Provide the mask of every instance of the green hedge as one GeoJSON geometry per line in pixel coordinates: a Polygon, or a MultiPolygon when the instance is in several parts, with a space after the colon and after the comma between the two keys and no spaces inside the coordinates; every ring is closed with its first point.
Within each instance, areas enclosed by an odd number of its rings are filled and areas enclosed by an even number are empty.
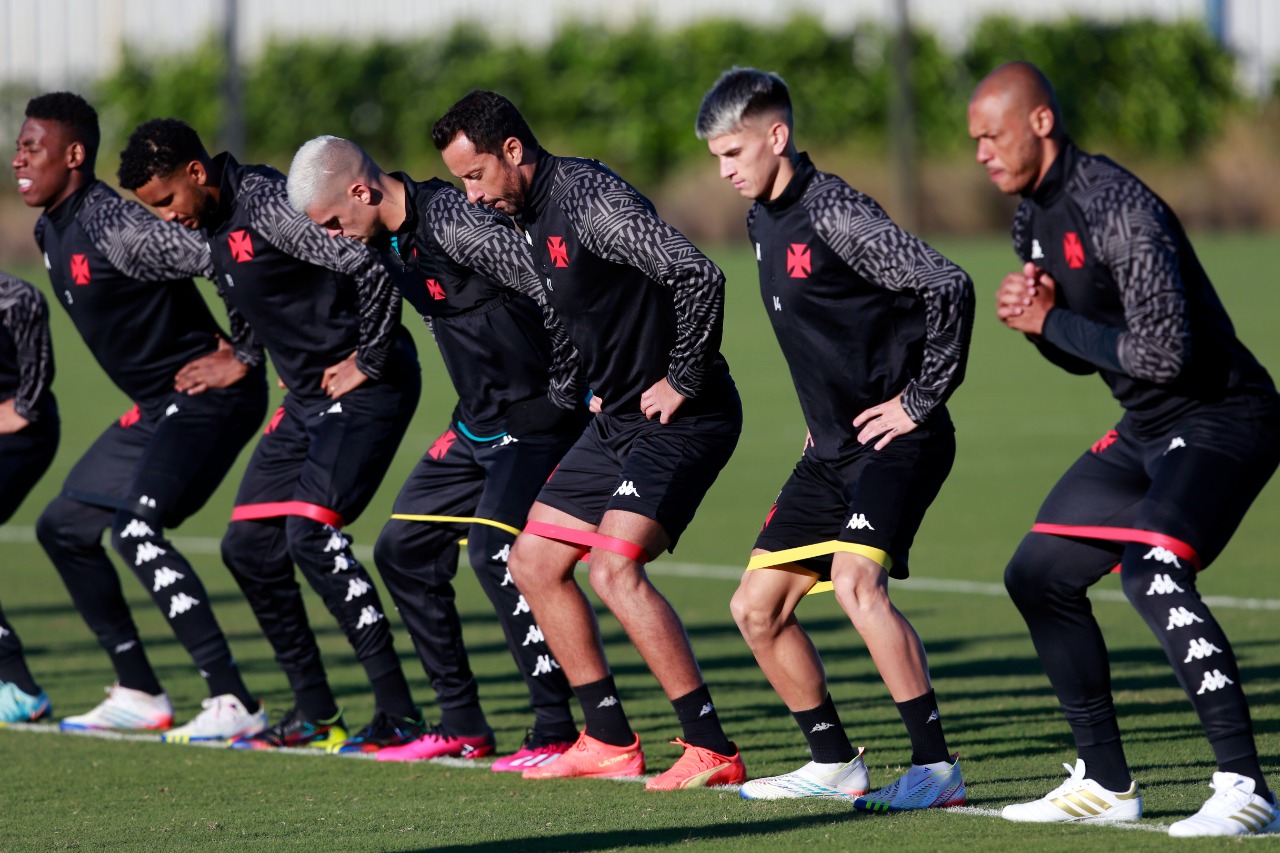
{"type": "MultiPolygon", "coordinates": [[[[885,140],[889,84],[889,33],[872,25],[847,33],[827,33],[816,18],[798,16],[780,27],[711,19],[674,31],[644,21],[622,32],[584,25],[566,26],[549,44],[532,47],[492,40],[481,29],[463,26],[439,38],[354,44],[326,41],[273,43],[244,70],[248,158],[286,164],[299,143],[316,134],[331,133],[355,138],[389,166],[437,169],[429,126],[453,101],[474,87],[493,88],[513,97],[551,151],[601,157],[642,186],[663,179],[681,162],[706,153],[691,131],[700,97],[722,71],[738,63],[780,72],[793,86],[801,144],[831,148],[853,143],[880,145],[885,140]]],[[[932,33],[916,31],[913,73],[921,151],[928,156],[966,150],[965,105],[974,82],[997,63],[1020,57],[1039,63],[1057,84],[1073,134],[1090,145],[1177,157],[1214,136],[1234,97],[1232,60],[1198,24],[1143,21],[1107,24],[1077,18],[1045,25],[992,17],[981,24],[961,52],[948,51],[932,33]]],[[[96,92],[112,153],[133,125],[154,116],[175,115],[189,121],[216,143],[224,106],[219,86],[224,58],[213,42],[185,54],[158,57],[130,48],[119,70],[99,83],[96,92]]]]}

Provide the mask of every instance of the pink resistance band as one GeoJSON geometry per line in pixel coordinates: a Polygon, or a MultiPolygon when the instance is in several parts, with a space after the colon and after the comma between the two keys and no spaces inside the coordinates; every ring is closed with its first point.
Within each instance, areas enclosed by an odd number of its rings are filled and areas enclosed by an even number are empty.
{"type": "Polygon", "coordinates": [[[344,522],[341,516],[332,510],[316,504],[300,501],[282,501],[234,506],[231,518],[232,521],[258,520],[286,516],[300,516],[336,528],[341,528],[344,522]]]}
{"type": "Polygon", "coordinates": [[[543,522],[530,520],[526,525],[523,532],[568,544],[581,546],[580,559],[584,558],[590,548],[601,548],[612,551],[639,563],[647,563],[650,559],[649,555],[637,544],[621,539],[600,534],[596,532],[569,528],[543,522]]]}
{"type": "MultiPolygon", "coordinates": [[[[1037,523],[1031,528],[1033,532],[1076,538],[1102,540],[1106,541],[1144,544],[1162,548],[1187,561],[1198,571],[1202,569],[1198,553],[1188,544],[1175,538],[1153,531],[1129,528],[1097,526],[1083,526],[1037,523]]],[[[1120,571],[1118,564],[1112,571],[1120,571]]]]}

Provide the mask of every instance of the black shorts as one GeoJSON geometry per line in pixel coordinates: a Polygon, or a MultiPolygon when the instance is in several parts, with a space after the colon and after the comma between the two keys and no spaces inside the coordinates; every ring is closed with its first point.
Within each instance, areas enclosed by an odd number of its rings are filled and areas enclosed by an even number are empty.
{"type": "Polygon", "coordinates": [[[52,394],[47,392],[38,403],[38,418],[16,433],[0,435],[0,524],[7,522],[31,490],[48,469],[55,455],[60,436],[60,424],[57,406],[52,394]]]}
{"type": "MultiPolygon", "coordinates": [[[[839,463],[821,462],[804,455],[781,491],[755,543],[756,548],[773,552],[836,540],[884,550],[892,559],[891,578],[907,578],[909,550],[924,516],[951,470],[955,454],[955,434],[948,423],[946,427],[898,436],[879,452],[870,443],[849,459],[839,463]]],[[[818,574],[820,580],[830,580],[831,554],[797,561],[799,565],[818,574]]]]}
{"type": "Polygon", "coordinates": [[[139,500],[155,510],[166,527],[175,527],[206,504],[262,421],[268,404],[264,369],[259,366],[233,386],[192,395],[177,392],[144,408],[136,407],[112,423],[72,468],[64,484],[63,495],[83,503],[114,509],[135,509],[139,500]]]}
{"type": "Polygon", "coordinates": [[[395,455],[416,408],[420,392],[420,380],[416,371],[411,378],[400,377],[393,381],[367,382],[336,400],[288,394],[255,449],[237,494],[236,506],[294,501],[318,505],[338,514],[346,525],[354,521],[373,498],[395,455]]]}
{"type": "MultiPolygon", "coordinates": [[[[1196,551],[1203,569],[1221,552],[1280,461],[1280,399],[1249,395],[1232,398],[1189,414],[1158,435],[1139,436],[1128,416],[1079,458],[1052,489],[1037,515],[1037,523],[1076,526],[1127,528],[1154,531],[1190,545],[1196,551]]],[[[1115,541],[1112,548],[1118,559],[1125,542],[1115,541]]]]}
{"type": "MultiPolygon", "coordinates": [[[[529,509],[556,465],[580,435],[585,421],[578,421],[564,430],[548,433],[533,433],[517,439],[507,434],[491,439],[476,439],[457,427],[459,412],[455,410],[450,426],[434,442],[415,467],[399,493],[392,510],[396,514],[434,515],[483,518],[519,529],[524,527],[529,509]]],[[[458,538],[467,536],[467,526],[457,525],[458,538]]]]}
{"type": "Polygon", "coordinates": [[[700,503],[735,449],[742,427],[741,405],[735,389],[723,393],[724,403],[714,411],[676,418],[665,425],[638,412],[632,415],[597,414],[577,442],[568,451],[538,496],[538,501],[597,527],[607,510],[625,510],[656,520],[670,539],[669,550],[673,550],[700,503]]]}

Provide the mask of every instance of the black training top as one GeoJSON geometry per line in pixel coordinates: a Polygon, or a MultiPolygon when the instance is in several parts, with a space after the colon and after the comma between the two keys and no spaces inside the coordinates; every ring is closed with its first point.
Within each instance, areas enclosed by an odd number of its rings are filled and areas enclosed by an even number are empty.
{"type": "Polygon", "coordinates": [[[860,412],[900,395],[903,409],[916,424],[951,426],[944,403],[963,380],[974,316],[974,294],[970,276],[919,239],[896,225],[873,199],[853,189],[839,177],[816,170],[806,154],[800,154],[793,177],[779,198],[754,204],[748,216],[748,231],[756,249],[762,298],[793,379],[812,440],[814,458],[837,462],[859,448],[852,421],[860,412]]]}
{"type": "MultiPolygon", "coordinates": [[[[356,366],[372,380],[391,379],[417,370],[414,343],[399,321],[399,305],[394,284],[376,251],[353,241],[331,238],[328,233],[289,205],[284,175],[269,166],[241,165],[225,152],[214,159],[214,168],[221,171],[219,204],[207,231],[212,268],[205,273],[215,281],[230,310],[242,317],[270,354],[280,376],[290,391],[309,398],[325,396],[321,384],[324,370],[356,352],[356,366]]],[[[242,359],[252,362],[253,354],[244,352],[242,359]]]]}
{"type": "Polygon", "coordinates": [[[580,354],[588,388],[601,399],[604,413],[638,413],[641,394],[665,376],[674,390],[690,399],[680,411],[689,415],[706,407],[717,409],[731,384],[727,364],[718,351],[723,331],[724,274],[683,235],[659,218],[648,200],[599,161],[556,157],[540,150],[525,209],[518,214],[550,300],[580,354]]]}
{"type": "Polygon", "coordinates": [[[15,412],[32,423],[39,420],[54,377],[54,361],[49,326],[47,305],[44,296],[32,285],[0,270],[0,401],[13,400],[15,412]]]}
{"type": "Polygon", "coordinates": [[[173,393],[174,377],[184,364],[216,350],[220,329],[190,277],[193,257],[208,262],[208,247],[200,236],[174,223],[164,223],[135,202],[126,201],[105,184],[97,180],[79,190],[39,218],[34,233],[42,250],[55,297],[63,304],[88,347],[111,380],[142,409],[151,414],[173,393]]]}
{"type": "Polygon", "coordinates": [[[1046,270],[1057,283],[1056,307],[1050,311],[1037,346],[1048,359],[1075,374],[1100,373],[1139,431],[1155,433],[1186,412],[1234,394],[1253,392],[1275,393],[1271,377],[1236,336],[1233,326],[1174,212],[1140,180],[1105,157],[1089,155],[1068,142],[1043,179],[1019,207],[1013,223],[1013,243],[1018,256],[1046,270]]]}
{"type": "Polygon", "coordinates": [[[572,409],[579,403],[577,355],[562,325],[555,318],[523,240],[506,217],[468,202],[465,195],[440,178],[417,182],[399,171],[391,176],[405,184],[406,220],[395,234],[378,241],[395,269],[402,273],[394,278],[404,297],[429,324],[459,398],[460,416],[466,429],[482,437],[509,429],[504,416],[512,404],[546,396],[557,408],[572,409]]]}

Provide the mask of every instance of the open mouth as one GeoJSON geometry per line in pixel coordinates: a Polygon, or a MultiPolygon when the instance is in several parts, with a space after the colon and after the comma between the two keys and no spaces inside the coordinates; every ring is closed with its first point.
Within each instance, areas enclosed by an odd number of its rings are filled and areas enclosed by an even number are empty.
{"type": "Polygon", "coordinates": [[[25,193],[30,190],[33,185],[33,181],[28,178],[21,177],[17,179],[17,185],[19,193],[25,193]]]}

